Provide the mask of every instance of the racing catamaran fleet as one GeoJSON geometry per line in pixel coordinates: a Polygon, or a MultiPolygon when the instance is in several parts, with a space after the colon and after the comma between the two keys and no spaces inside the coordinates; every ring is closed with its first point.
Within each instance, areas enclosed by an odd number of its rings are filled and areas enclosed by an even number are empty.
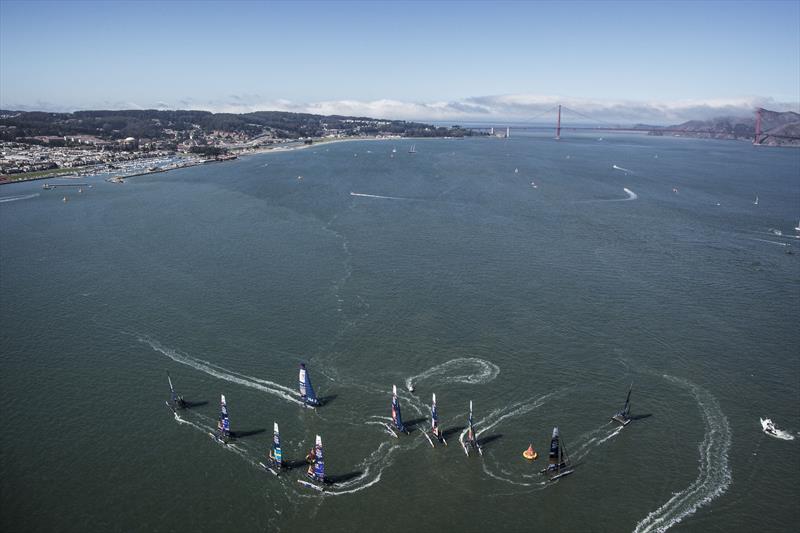
{"type": "MultiPolygon", "coordinates": [[[[554,481],[575,472],[560,436],[558,427],[553,427],[552,436],[547,467],[540,472],[547,476],[548,481],[554,481]]],[[[319,491],[324,491],[324,485],[333,485],[325,476],[325,467],[321,435],[316,435],[315,444],[306,457],[306,461],[309,465],[306,474],[307,480],[297,480],[301,484],[319,491]]],[[[284,463],[278,422],[274,422],[272,443],[266,455],[266,462],[259,463],[264,469],[277,476],[288,466],[284,463]]],[[[208,434],[217,442],[228,447],[232,438],[228,409],[225,394],[220,394],[220,408],[216,431],[208,434]]],[[[473,403],[470,399],[467,426],[460,442],[466,455],[476,452],[480,456],[484,455],[477,437],[473,416],[473,403]]],[[[436,396],[433,392],[430,410],[430,429],[419,429],[434,449],[436,442],[448,445],[439,424],[436,396]]],[[[304,406],[317,407],[321,405],[313,389],[308,371],[304,363],[300,363],[299,376],[299,397],[304,406]]],[[[408,428],[404,425],[396,386],[392,385],[391,424],[386,423],[385,427],[392,436],[399,438],[398,433],[409,434],[408,428]]],[[[168,372],[167,376],[170,389],[170,400],[165,402],[176,415],[179,409],[187,409],[191,405],[176,393],[168,372]]],[[[624,427],[631,422],[630,407],[631,385],[629,389],[623,409],[610,418],[624,427]]],[[[523,455],[526,459],[533,460],[537,455],[531,444],[523,455]]],[[[771,422],[762,420],[766,432],[772,429],[771,422]]]]}

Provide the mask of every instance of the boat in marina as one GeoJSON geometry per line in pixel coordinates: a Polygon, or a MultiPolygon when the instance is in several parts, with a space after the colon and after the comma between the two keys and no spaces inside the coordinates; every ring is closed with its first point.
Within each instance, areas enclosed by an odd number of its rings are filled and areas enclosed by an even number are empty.
{"type": "Polygon", "coordinates": [[[470,450],[476,451],[480,455],[482,455],[482,450],[479,443],[478,443],[473,421],[473,402],[469,401],[469,406],[468,425],[466,435],[466,440],[461,443],[467,457],[470,455],[470,450]]]}
{"type": "Polygon", "coordinates": [[[564,445],[561,441],[558,427],[554,427],[552,435],[549,455],[548,460],[548,466],[540,472],[546,475],[549,481],[553,481],[570,474],[575,471],[572,467],[564,445]]]}
{"type": "Polygon", "coordinates": [[[274,422],[273,440],[269,451],[267,455],[267,463],[259,463],[262,467],[274,475],[278,475],[283,467],[282,452],[280,440],[279,427],[277,422],[274,422]]]}
{"type": "Polygon", "coordinates": [[[623,409],[611,417],[611,420],[616,422],[624,426],[625,426],[631,422],[630,413],[630,400],[632,389],[632,385],[631,383],[626,399],[623,409]]]}
{"type": "Polygon", "coordinates": [[[311,382],[310,375],[304,363],[300,363],[299,376],[299,388],[301,401],[307,406],[316,407],[320,405],[320,403],[315,393],[311,382]]]}
{"type": "Polygon", "coordinates": [[[309,454],[310,462],[306,475],[309,481],[303,480],[298,480],[298,483],[318,491],[324,491],[323,485],[326,481],[325,476],[325,470],[323,448],[321,436],[316,435],[315,446],[309,454]]]}

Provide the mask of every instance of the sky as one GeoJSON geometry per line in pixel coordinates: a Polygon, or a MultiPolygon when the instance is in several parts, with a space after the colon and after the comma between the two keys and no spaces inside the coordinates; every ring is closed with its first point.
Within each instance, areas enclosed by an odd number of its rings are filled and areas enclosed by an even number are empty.
{"type": "Polygon", "coordinates": [[[754,107],[800,111],[800,1],[627,1],[623,2],[427,1],[272,2],[258,1],[72,1],[0,0],[0,109],[68,111],[83,109],[200,109],[229,112],[280,110],[406,119],[456,121],[531,120],[559,103],[599,120],[661,123],[751,113],[754,107]]]}

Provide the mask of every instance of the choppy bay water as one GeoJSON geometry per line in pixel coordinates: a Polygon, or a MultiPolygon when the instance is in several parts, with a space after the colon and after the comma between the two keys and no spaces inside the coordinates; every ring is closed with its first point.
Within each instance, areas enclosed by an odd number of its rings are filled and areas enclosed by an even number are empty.
{"type": "Polygon", "coordinates": [[[726,142],[634,137],[550,139],[519,138],[415,141],[417,154],[407,154],[411,140],[340,143],[131,179],[122,186],[95,180],[93,189],[41,191],[41,181],[0,187],[0,349],[0,390],[5,428],[0,439],[0,526],[7,531],[296,531],[310,523],[327,531],[539,530],[654,531],[666,528],[693,531],[793,530],[798,522],[800,442],[765,437],[757,418],[770,415],[790,436],[800,433],[800,327],[800,242],[794,229],[800,216],[800,152],[726,142]],[[275,479],[257,466],[269,445],[273,420],[281,424],[285,458],[301,459],[317,433],[324,437],[327,471],[338,483],[322,497],[298,484],[302,468],[275,479]],[[398,384],[406,420],[423,418],[433,391],[450,446],[433,450],[419,433],[396,440],[383,430],[392,384],[398,384]],[[558,426],[577,468],[575,474],[546,486],[520,454],[531,441],[544,457],[553,424],[558,426]],[[308,361],[318,393],[331,401],[316,412],[299,407],[292,393],[299,361],[308,361]],[[227,396],[237,447],[224,450],[205,434],[215,423],[219,393],[227,396]],[[485,456],[467,458],[457,443],[471,399],[485,456]],[[167,370],[186,399],[200,403],[177,421],[165,407],[167,370]],[[634,422],[621,431],[608,423],[632,381],[634,422]]]}

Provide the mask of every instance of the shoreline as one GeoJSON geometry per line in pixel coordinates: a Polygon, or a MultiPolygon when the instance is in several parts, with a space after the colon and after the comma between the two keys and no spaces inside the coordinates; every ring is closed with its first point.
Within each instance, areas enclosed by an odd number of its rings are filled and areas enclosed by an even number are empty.
{"type": "MultiPolygon", "coordinates": [[[[200,159],[188,160],[177,166],[170,168],[161,168],[151,171],[136,172],[132,174],[120,173],[119,177],[124,179],[188,168],[207,164],[234,161],[239,158],[270,153],[288,152],[305,149],[336,143],[358,141],[382,141],[411,139],[415,140],[441,138],[439,137],[350,137],[346,138],[338,138],[327,140],[316,140],[311,144],[304,143],[290,146],[267,147],[236,153],[230,153],[233,157],[229,159],[211,160],[200,159]]],[[[14,180],[0,180],[0,186],[10,184],[49,179],[76,179],[88,177],[76,174],[64,169],[54,169],[54,174],[42,176],[35,176],[14,180]],[[59,171],[64,171],[64,174],[59,174],[59,171]]],[[[148,158],[141,158],[133,161],[142,161],[148,158]]],[[[107,172],[98,172],[96,176],[107,172]]]]}

